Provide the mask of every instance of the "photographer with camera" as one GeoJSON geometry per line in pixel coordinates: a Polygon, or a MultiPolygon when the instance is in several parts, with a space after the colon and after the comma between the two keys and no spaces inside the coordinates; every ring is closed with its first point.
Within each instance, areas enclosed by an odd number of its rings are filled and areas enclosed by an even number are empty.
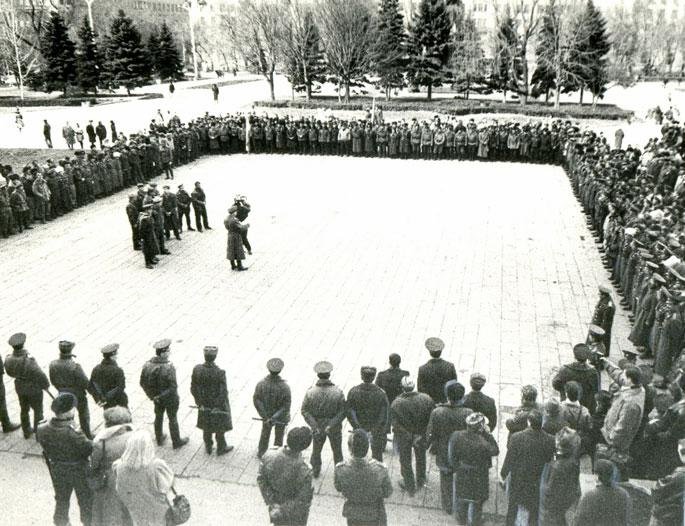
{"type": "MultiPolygon", "coordinates": [[[[244,195],[236,194],[234,198],[234,205],[229,209],[229,213],[235,213],[237,219],[242,223],[246,220],[251,210],[250,204],[246,201],[246,197],[244,195]]],[[[252,255],[251,246],[247,237],[247,230],[241,231],[241,236],[242,242],[249,255],[252,255]]]]}

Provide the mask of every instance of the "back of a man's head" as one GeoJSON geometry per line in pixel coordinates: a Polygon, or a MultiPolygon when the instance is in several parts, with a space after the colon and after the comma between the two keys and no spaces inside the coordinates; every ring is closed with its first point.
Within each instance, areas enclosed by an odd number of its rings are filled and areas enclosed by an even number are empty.
{"type": "Polygon", "coordinates": [[[609,486],[613,485],[616,481],[616,468],[613,462],[609,460],[605,459],[600,459],[596,461],[595,468],[595,473],[597,474],[598,480],[601,484],[605,486],[609,486]]]}
{"type": "Polygon", "coordinates": [[[535,430],[541,430],[543,422],[543,416],[541,412],[536,409],[532,409],[534,410],[529,411],[527,416],[527,420],[530,427],[535,430]]]}
{"type": "Polygon", "coordinates": [[[399,354],[393,353],[389,355],[389,362],[390,366],[394,368],[399,367],[399,366],[401,362],[401,358],[399,354]]]}
{"type": "Polygon", "coordinates": [[[455,380],[449,380],[445,385],[445,394],[448,401],[453,402],[457,402],[463,399],[465,393],[465,389],[463,385],[455,380]]]}
{"type": "Polygon", "coordinates": [[[629,366],[624,370],[625,376],[632,384],[633,386],[637,386],[641,385],[641,373],[639,368],[634,366],[629,366]]]}
{"type": "Polygon", "coordinates": [[[570,401],[574,402],[578,401],[580,397],[582,392],[582,388],[578,382],[574,381],[570,381],[565,384],[564,389],[566,396],[570,401]]]}

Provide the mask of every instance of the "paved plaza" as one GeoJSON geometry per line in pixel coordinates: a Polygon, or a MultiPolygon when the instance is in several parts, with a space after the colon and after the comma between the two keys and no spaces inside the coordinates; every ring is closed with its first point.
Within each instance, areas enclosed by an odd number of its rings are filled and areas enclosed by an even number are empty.
{"type": "MultiPolygon", "coordinates": [[[[125,369],[134,422],[152,430],[153,408],[138,385],[141,366],[153,354],[152,343],[167,336],[173,341],[171,358],[178,369],[181,431],[191,437],[190,445],[175,453],[169,444],[159,450],[178,475],[177,488],[191,497],[194,516],[190,524],[212,524],[232,520],[238,524],[267,524],[267,514],[255,483],[259,463],[255,456],[260,427],[252,402],[253,386],[266,374],[265,361],[277,355],[285,360],[283,375],[293,388],[293,425],[304,424],[298,411],[305,391],[314,381],[313,364],[326,359],[336,365],[331,379],[346,391],[358,382],[362,364],[386,368],[388,354],[398,352],[413,376],[429,355],[422,344],[427,336],[439,336],[447,343],[443,357],[456,363],[460,381],[467,385],[470,372],[481,371],[489,379],[483,391],[494,397],[501,411],[497,435],[502,452],[491,473],[491,498],[485,511],[502,514],[504,498],[494,479],[504,455],[506,432],[503,423],[517,405],[521,384],[542,386],[545,398],[551,395],[550,377],[560,364],[572,360],[571,345],[584,339],[599,285],[608,281],[592,237],[561,167],[498,163],[243,155],[205,158],[178,171],[174,184],[203,181],[212,231],[183,233],[183,240],[169,242],[170,252],[153,271],[145,268],[141,253],[132,251],[125,209],[126,193],[117,194],[0,244],[0,280],[7,299],[0,323],[1,339],[19,330],[28,333],[27,347],[44,369],[58,354],[57,342],[65,338],[77,342],[74,352],[88,374],[100,358],[99,348],[112,341],[121,343],[119,363],[125,369]],[[206,456],[189,390],[191,368],[202,361],[202,346],[219,346],[218,364],[226,369],[235,430],[227,436],[236,449],[225,457],[206,456]],[[234,193],[245,193],[253,208],[249,237],[254,251],[245,273],[232,272],[225,257],[226,233],[222,222],[234,193]]],[[[53,511],[50,482],[37,445],[17,433],[0,436],[3,507],[27,524],[45,524],[53,511]],[[27,507],[25,495],[36,496],[27,507]]],[[[386,457],[395,489],[389,509],[389,524],[452,524],[439,510],[438,473],[431,458],[428,488],[411,499],[398,488],[399,464],[389,448],[386,457]]],[[[342,501],[334,490],[332,456],[326,445],[321,479],[317,480],[310,524],[341,524],[342,501]]],[[[617,311],[612,354],[628,345],[626,313],[617,311]]],[[[18,405],[11,382],[6,378],[10,415],[18,421],[18,405]]],[[[101,410],[90,400],[94,427],[101,426],[101,410]]]]}

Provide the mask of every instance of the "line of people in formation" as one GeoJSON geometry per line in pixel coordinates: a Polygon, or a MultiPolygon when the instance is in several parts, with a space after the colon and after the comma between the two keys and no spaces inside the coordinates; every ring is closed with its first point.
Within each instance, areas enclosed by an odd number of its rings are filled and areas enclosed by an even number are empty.
{"type": "MultiPolygon", "coordinates": [[[[400,355],[390,354],[388,369],[378,373],[374,366],[361,367],[361,382],[346,393],[330,379],[334,366],[325,360],[314,365],[317,380],[302,399],[301,414],[307,425],[284,432],[291,421],[292,391],[281,375],[285,363],[277,357],[267,361],[268,375],[257,383],[252,400],[262,427],[256,450],[261,461],[257,481],[272,524],[306,524],[313,495],[313,480],[321,475],[323,446],[329,441],[335,466],[333,483],[346,499],[342,512],[349,524],[387,524],[384,501],[394,489],[383,461],[389,432],[401,465],[398,486],[410,496],[427,484],[427,451],[435,454],[442,508],[462,523],[481,524],[483,504],[489,499],[489,471],[500,450],[493,434],[499,419],[494,399],[482,392],[487,380],[480,372],[470,375],[470,393],[458,380],[454,364],[442,358],[443,340],[433,337],[424,342],[431,358],[419,368],[416,380],[401,365],[400,355]],[[343,423],[346,419],[352,428],[347,441],[351,458],[343,458],[343,423]],[[302,455],[311,446],[309,462],[302,455]]],[[[639,451],[648,466],[661,465],[666,476],[654,490],[653,524],[666,525],[682,519],[682,506],[672,506],[673,495],[683,495],[681,462],[685,455],[685,441],[680,441],[662,424],[673,420],[673,412],[650,380],[647,366],[636,367],[633,353],[615,364],[607,356],[606,331],[591,324],[586,342],[573,347],[574,362],[561,367],[551,383],[559,395],[539,404],[537,387],[528,384],[521,389],[521,404],[504,423],[508,431],[507,450],[499,475],[508,489],[507,524],[565,525],[565,516],[575,508],[576,524],[626,525],[631,513],[631,497],[617,482],[629,478],[626,462],[636,435],[654,427],[669,447],[639,451]],[[587,453],[591,457],[600,485],[580,496],[580,458],[587,453]],[[606,390],[601,390],[599,369],[605,370],[612,381],[606,390]]],[[[55,525],[67,525],[71,493],[76,492],[83,524],[165,524],[173,473],[156,455],[151,435],[131,423],[124,371],[117,364],[119,346],[111,343],[102,349],[103,358],[88,377],[73,357],[74,342],[60,341],[59,358],[50,363],[48,377],[25,348],[26,335],[18,333],[8,339],[13,352],[5,358],[4,370],[14,379],[21,413],[21,428],[27,440],[34,434],[42,447],[55,490],[55,525]],[[90,427],[88,394],[104,409],[104,427],[94,437],[90,427]],[[59,392],[50,405],[55,417],[43,423],[43,394],[52,384],[59,392]]],[[[232,450],[224,435],[233,429],[225,371],[216,364],[218,347],[204,347],[204,362],[193,368],[190,389],[207,454],[225,455],[232,450]]],[[[181,434],[177,418],[180,402],[175,368],[171,360],[171,341],[167,339],[154,343],[155,356],[144,364],[139,383],[155,407],[154,436],[159,447],[166,443],[163,421],[166,414],[172,447],[178,450],[189,443],[181,434]]],[[[0,408],[0,420],[6,433],[19,428],[8,417],[3,387],[0,408]]]]}

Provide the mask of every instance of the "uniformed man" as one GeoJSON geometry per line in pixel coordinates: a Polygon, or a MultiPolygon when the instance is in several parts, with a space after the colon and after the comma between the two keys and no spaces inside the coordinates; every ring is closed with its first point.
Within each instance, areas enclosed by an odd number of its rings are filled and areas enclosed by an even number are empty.
{"type": "Polygon", "coordinates": [[[333,367],[331,363],[326,361],[321,361],[315,365],[314,370],[318,377],[316,384],[308,389],[302,404],[301,413],[305,420],[312,430],[313,438],[313,448],[310,460],[313,470],[313,477],[317,479],[321,471],[321,452],[327,437],[329,438],[335,465],[343,460],[342,445],[342,422],[346,413],[346,405],[344,393],[341,389],[331,382],[330,377],[333,367]]]}
{"type": "MultiPolygon", "coordinates": [[[[242,223],[246,220],[251,210],[251,206],[246,200],[245,196],[241,195],[235,195],[233,207],[229,208],[229,213],[235,213],[237,219],[242,223]]],[[[249,255],[252,255],[251,246],[247,237],[247,229],[241,231],[241,236],[243,244],[249,255]]]]}
{"type": "Polygon", "coordinates": [[[49,422],[39,426],[36,435],[37,440],[43,449],[43,455],[48,466],[55,494],[55,508],[53,519],[55,526],[70,526],[69,515],[70,500],[72,492],[76,493],[80,511],[80,518],[83,525],[90,525],[92,513],[92,494],[87,483],[88,467],[88,460],[93,448],[92,442],[74,425],[74,408],[78,402],[72,393],[62,392],[52,402],[51,409],[55,415],[49,422]]]}
{"type": "Polygon", "coordinates": [[[312,433],[308,427],[298,427],[290,430],[287,437],[287,443],[285,447],[271,449],[265,453],[260,464],[257,480],[260,491],[269,511],[270,522],[275,525],[292,526],[303,526],[307,524],[310,506],[313,498],[313,491],[312,468],[302,457],[301,452],[308,448],[312,441],[312,433]]]}
{"type": "Polygon", "coordinates": [[[425,364],[419,368],[417,383],[417,388],[418,392],[425,393],[429,395],[435,403],[442,403],[446,402],[444,388],[446,383],[450,380],[457,380],[456,370],[454,364],[441,358],[441,354],[444,348],[444,343],[440,338],[432,337],[426,340],[425,345],[431,355],[431,359],[425,364]]]}
{"type": "Polygon", "coordinates": [[[479,412],[485,415],[488,421],[488,426],[491,432],[494,430],[497,424],[497,408],[494,399],[480,392],[486,383],[486,378],[482,373],[474,372],[470,378],[470,384],[471,390],[464,398],[463,406],[471,409],[475,412],[479,412]]]}
{"type": "Polygon", "coordinates": [[[205,346],[203,351],[205,362],[194,367],[191,379],[191,393],[198,408],[197,427],[203,431],[203,438],[207,454],[211,454],[213,447],[213,435],[216,440],[217,446],[217,456],[224,455],[235,448],[226,444],[225,433],[232,430],[232,420],[228,395],[226,375],[225,371],[217,366],[215,362],[218,352],[218,346],[205,346]]]}
{"type": "MultiPolygon", "coordinates": [[[[19,429],[20,425],[11,422],[8,412],[6,402],[6,393],[3,378],[7,364],[3,367],[1,355],[0,358],[0,423],[2,427],[3,433],[9,433],[19,429]]],[[[28,405],[26,408],[22,403],[22,397],[19,393],[20,389],[17,389],[17,382],[15,379],[15,388],[19,397],[21,412],[21,420],[25,438],[29,438],[30,434],[30,428],[28,422],[28,405]],[[24,420],[26,420],[26,426],[24,426],[24,420]]],[[[19,353],[24,352],[23,347],[26,337],[24,333],[18,333],[10,337],[9,341],[9,345],[19,353]]],[[[12,355],[8,355],[6,359],[10,361],[10,367],[7,371],[8,375],[17,378],[14,366],[17,360],[10,360],[12,355]]],[[[41,391],[40,414],[40,419],[35,419],[35,426],[42,418],[42,391],[41,391]]],[[[41,369],[35,364],[35,368],[41,369]]]]}
{"type": "Polygon", "coordinates": [[[151,216],[153,220],[154,230],[159,248],[159,253],[163,255],[169,255],[170,251],[165,246],[165,220],[164,213],[162,209],[162,197],[156,195],[152,200],[151,216]]]}
{"type": "MultiPolygon", "coordinates": [[[[600,327],[591,323],[589,327],[587,343],[591,357],[596,356],[602,356],[607,357],[608,353],[604,344],[605,334],[605,330],[600,327]]],[[[598,371],[603,370],[603,363],[593,358],[592,365],[596,367],[598,371]]]]}
{"type": "Polygon", "coordinates": [[[201,187],[201,182],[195,182],[195,187],[191,194],[192,204],[195,217],[196,227],[199,232],[203,232],[203,225],[206,230],[211,230],[208,224],[206,205],[206,195],[204,191],[201,187]]]}
{"type": "Polygon", "coordinates": [[[373,384],[376,374],[376,367],[364,366],[361,370],[362,383],[350,389],[347,397],[348,419],[353,429],[362,429],[370,434],[372,457],[379,462],[383,462],[383,453],[386,443],[386,426],[389,416],[389,404],[385,392],[379,387],[373,384]]]}
{"type": "Polygon", "coordinates": [[[133,249],[136,250],[141,250],[141,243],[138,225],[139,211],[136,202],[137,198],[137,194],[131,193],[129,196],[129,201],[126,207],[126,212],[130,225],[132,233],[133,249]]]}
{"type": "Polygon", "coordinates": [[[440,472],[440,480],[441,500],[443,509],[447,514],[452,514],[453,493],[452,489],[453,471],[449,462],[448,445],[452,433],[466,429],[466,418],[474,411],[463,406],[465,390],[464,386],[455,380],[450,380],[445,387],[447,403],[438,405],[431,413],[427,431],[428,444],[436,455],[436,463],[440,472]]]}
{"type": "Polygon", "coordinates": [[[141,374],[140,384],[148,398],[154,403],[155,417],[154,427],[157,444],[162,446],[166,439],[163,429],[164,413],[168,418],[168,424],[173,448],[177,449],[186,445],[189,441],[188,437],[181,438],[177,417],[180,402],[178,392],[175,368],[169,359],[171,342],[168,338],[156,342],[153,346],[157,355],[144,364],[141,374]]]}
{"type": "Polygon", "coordinates": [[[409,376],[409,372],[400,368],[401,356],[393,352],[389,357],[390,368],[378,373],[375,383],[384,391],[388,399],[389,404],[392,404],[396,397],[400,395],[402,391],[401,383],[402,377],[409,376]]]}
{"type": "Polygon", "coordinates": [[[339,463],[335,467],[334,483],[336,490],[340,492],[345,499],[342,514],[347,520],[348,526],[387,526],[387,520],[384,499],[389,498],[392,493],[392,487],[387,468],[384,464],[374,459],[366,459],[369,447],[368,433],[362,429],[355,429],[347,442],[352,458],[339,463]]]}
{"type": "Polygon", "coordinates": [[[391,415],[394,440],[399,453],[402,479],[399,483],[400,487],[413,496],[417,488],[421,488],[426,483],[426,434],[430,416],[435,404],[432,398],[427,394],[414,391],[415,385],[413,380],[405,376],[402,380],[403,393],[395,399],[391,406],[391,415]],[[415,457],[416,469],[416,478],[412,467],[412,451],[415,457]]]}
{"type": "Polygon", "coordinates": [[[181,240],[178,223],[179,224],[177,196],[170,191],[170,187],[167,185],[163,185],[162,206],[162,210],[164,214],[164,233],[167,240],[170,239],[170,234],[172,230],[177,240],[181,240]]]}
{"type": "Polygon", "coordinates": [[[72,394],[76,397],[79,422],[82,432],[87,438],[92,440],[92,434],[90,428],[90,418],[87,394],[90,387],[89,379],[85,374],[81,366],[72,359],[76,356],[72,353],[75,343],[68,341],[59,341],[59,347],[60,357],[56,360],[52,361],[49,366],[49,376],[51,384],[60,392],[68,392],[72,394]]]}
{"type": "Polygon", "coordinates": [[[113,343],[107,345],[100,350],[103,357],[101,363],[95,366],[92,371],[90,380],[91,390],[96,401],[104,409],[106,409],[118,406],[124,407],[128,407],[128,399],[125,389],[126,385],[124,371],[117,363],[116,359],[118,355],[119,343],[113,343]]]}
{"type": "Polygon", "coordinates": [[[275,428],[274,445],[279,447],[283,445],[284,430],[290,420],[291,392],[289,385],[280,375],[285,363],[279,358],[272,358],[266,363],[269,374],[258,383],[255,389],[253,397],[253,403],[262,421],[262,428],[259,441],[257,454],[260,459],[268,448],[272,428],[275,428]]]}
{"type": "Polygon", "coordinates": [[[555,390],[559,392],[561,401],[565,399],[565,395],[564,386],[571,381],[576,381],[581,385],[582,391],[579,401],[593,415],[596,403],[595,396],[599,392],[600,379],[598,371],[587,363],[590,357],[590,352],[589,347],[585,344],[576,344],[573,349],[574,357],[576,361],[572,363],[563,365],[555,376],[552,381],[552,385],[555,390]]]}
{"type": "MultiPolygon", "coordinates": [[[[21,426],[24,434],[24,438],[28,439],[37,429],[39,424],[43,419],[43,390],[47,390],[50,385],[49,380],[36,361],[24,347],[27,336],[23,333],[16,333],[10,337],[8,342],[14,351],[6,356],[4,368],[8,375],[15,379],[15,387],[20,407],[21,426]],[[30,410],[34,412],[34,426],[30,425],[30,410]]],[[[6,432],[12,431],[19,427],[10,422],[6,432]]],[[[3,384],[0,390],[5,389],[3,384]]],[[[0,383],[2,383],[0,375],[0,383]]]]}
{"type": "MultiPolygon", "coordinates": [[[[603,329],[605,333],[601,340],[604,345],[607,357],[610,353],[611,335],[613,321],[616,309],[611,294],[611,289],[604,285],[599,285],[599,292],[600,295],[592,317],[591,324],[599,327],[603,329]]],[[[591,338],[589,333],[586,342],[590,344],[591,338]]]]}

